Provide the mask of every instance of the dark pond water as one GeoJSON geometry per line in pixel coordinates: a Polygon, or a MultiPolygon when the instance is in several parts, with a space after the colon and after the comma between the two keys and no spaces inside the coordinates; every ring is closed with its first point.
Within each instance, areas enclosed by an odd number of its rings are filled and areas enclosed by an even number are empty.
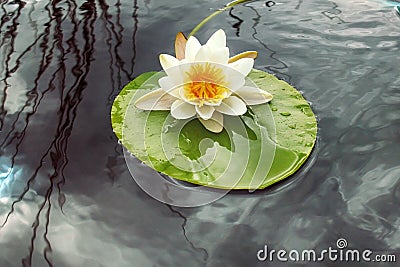
{"type": "Polygon", "coordinates": [[[120,147],[110,125],[109,114],[113,100],[124,84],[143,72],[160,69],[157,56],[161,52],[172,53],[174,36],[179,30],[188,33],[203,18],[227,2],[223,1],[172,1],[41,0],[13,1],[2,0],[0,7],[0,72],[1,78],[0,113],[0,266],[349,266],[398,266],[400,259],[400,74],[400,20],[388,2],[371,0],[307,0],[271,2],[255,1],[219,15],[196,35],[204,42],[216,29],[225,28],[232,53],[250,49],[260,51],[255,67],[272,73],[296,86],[312,104],[319,120],[319,137],[318,144],[306,168],[286,182],[254,194],[229,194],[221,200],[200,208],[178,208],[165,205],[151,198],[140,189],[130,176],[120,147]],[[338,238],[345,238],[350,248],[369,249],[382,254],[397,254],[397,263],[343,263],[326,261],[317,263],[259,262],[255,254],[266,245],[271,249],[325,249],[336,244],[338,238]]]}

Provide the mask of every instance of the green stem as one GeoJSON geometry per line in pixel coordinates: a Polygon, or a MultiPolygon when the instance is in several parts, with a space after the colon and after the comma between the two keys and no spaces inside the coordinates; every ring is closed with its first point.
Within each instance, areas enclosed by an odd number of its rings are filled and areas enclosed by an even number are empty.
{"type": "Polygon", "coordinates": [[[223,8],[219,9],[208,16],[199,23],[191,32],[188,36],[188,37],[192,36],[209,21],[214,17],[230,8],[235,6],[235,5],[250,1],[252,0],[235,0],[225,5],[223,8]]]}

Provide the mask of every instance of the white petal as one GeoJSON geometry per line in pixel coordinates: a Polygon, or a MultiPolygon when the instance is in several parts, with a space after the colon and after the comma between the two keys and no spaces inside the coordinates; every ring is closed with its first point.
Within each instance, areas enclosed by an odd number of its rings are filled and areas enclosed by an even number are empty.
{"type": "Polygon", "coordinates": [[[185,58],[193,60],[201,47],[201,45],[197,39],[196,37],[190,36],[186,44],[185,54],[185,58]]]}
{"type": "Polygon", "coordinates": [[[177,98],[179,98],[179,88],[176,83],[175,80],[168,76],[160,78],[158,82],[160,86],[164,91],[177,98]]]}
{"type": "MultiPolygon", "coordinates": [[[[180,63],[178,63],[178,65],[167,68],[166,69],[163,65],[163,68],[165,72],[166,76],[170,77],[175,83],[176,84],[182,83],[183,78],[182,75],[180,68],[180,63]]],[[[160,61],[161,63],[161,58],[160,61]]],[[[164,64],[163,62],[162,64],[164,64]]]]}
{"type": "Polygon", "coordinates": [[[196,110],[194,105],[189,104],[181,100],[177,100],[172,104],[171,109],[171,114],[174,118],[179,119],[186,119],[191,117],[195,115],[196,114],[196,110]]]}
{"type": "Polygon", "coordinates": [[[203,120],[202,118],[198,117],[198,118],[205,128],[210,131],[216,133],[220,133],[223,129],[223,116],[222,114],[218,112],[214,112],[212,117],[211,118],[207,120],[203,120]]]}
{"type": "MultiPolygon", "coordinates": [[[[205,100],[205,104],[209,106],[219,106],[221,103],[223,99],[221,98],[221,99],[214,100],[216,99],[209,100],[205,100]]],[[[227,98],[230,94],[226,96],[227,98]]]]}
{"type": "Polygon", "coordinates": [[[240,73],[236,71],[234,72],[228,72],[228,75],[225,76],[230,78],[227,79],[228,84],[226,86],[231,92],[231,93],[236,91],[245,85],[245,77],[240,73]]]}
{"type": "Polygon", "coordinates": [[[210,56],[209,57],[211,62],[213,62],[221,64],[228,64],[229,56],[229,48],[227,47],[223,47],[225,48],[220,48],[210,51],[212,52],[210,56]]]}
{"type": "Polygon", "coordinates": [[[170,109],[172,105],[177,99],[164,91],[165,90],[159,89],[152,91],[144,95],[135,101],[134,106],[140,109],[147,110],[170,110],[170,109]]]}
{"type": "Polygon", "coordinates": [[[202,119],[207,120],[211,118],[215,110],[216,109],[212,106],[205,105],[201,106],[202,107],[196,105],[195,108],[197,113],[202,119]]]}
{"type": "Polygon", "coordinates": [[[235,96],[231,96],[223,100],[220,106],[216,106],[215,109],[219,112],[229,115],[234,115],[236,116],[238,115],[242,115],[247,112],[247,108],[245,104],[242,100],[235,96]]]}
{"type": "Polygon", "coordinates": [[[226,47],[226,37],[225,32],[221,29],[217,31],[209,38],[209,39],[206,44],[206,45],[211,47],[212,49],[223,48],[221,47],[226,47]]]}
{"type": "Polygon", "coordinates": [[[266,103],[272,100],[273,96],[269,93],[255,87],[245,86],[242,87],[235,92],[247,105],[256,105],[266,103]]]}
{"type": "Polygon", "coordinates": [[[242,73],[245,76],[247,76],[253,67],[254,65],[254,59],[250,58],[242,58],[228,65],[242,73]]]}
{"type": "Polygon", "coordinates": [[[186,58],[185,58],[181,60],[180,63],[182,65],[189,63],[190,63],[193,61],[186,58]]]}
{"type": "Polygon", "coordinates": [[[195,61],[210,61],[212,53],[211,55],[211,53],[210,48],[206,46],[202,46],[198,51],[195,57],[195,61]]]}
{"type": "Polygon", "coordinates": [[[172,56],[167,54],[160,54],[159,58],[161,66],[165,70],[172,67],[177,66],[179,64],[179,60],[172,56]]]}
{"type": "Polygon", "coordinates": [[[195,103],[190,101],[187,97],[185,93],[185,90],[183,86],[181,86],[178,90],[179,98],[185,101],[185,102],[192,103],[194,106],[195,104],[195,103]]]}

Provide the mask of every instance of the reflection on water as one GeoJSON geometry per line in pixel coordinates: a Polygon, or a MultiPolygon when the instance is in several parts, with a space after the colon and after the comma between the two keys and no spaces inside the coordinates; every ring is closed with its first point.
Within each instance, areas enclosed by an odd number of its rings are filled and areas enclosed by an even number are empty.
{"type": "MultiPolygon", "coordinates": [[[[259,51],[256,67],[270,72],[296,86],[312,103],[319,120],[320,130],[319,145],[306,169],[287,181],[272,188],[252,194],[233,193],[210,205],[192,209],[181,209],[164,205],[148,197],[131,179],[109,121],[109,113],[113,99],[123,85],[142,72],[159,69],[157,55],[161,52],[173,53],[171,44],[177,31],[190,32],[194,24],[225,3],[199,0],[183,6],[181,1],[111,1],[105,0],[73,1],[4,1],[0,5],[0,131],[0,231],[1,237],[0,266],[220,266],[266,266],[270,264],[257,262],[256,253],[265,243],[275,249],[323,249],[334,244],[339,237],[346,238],[351,247],[400,253],[400,166],[400,116],[398,110],[400,102],[399,51],[400,21],[390,6],[380,1],[279,1],[254,1],[218,16],[197,34],[203,41],[218,28],[226,29],[232,54],[250,49],[259,51]]],[[[397,266],[387,263],[380,266],[397,266]]]]}

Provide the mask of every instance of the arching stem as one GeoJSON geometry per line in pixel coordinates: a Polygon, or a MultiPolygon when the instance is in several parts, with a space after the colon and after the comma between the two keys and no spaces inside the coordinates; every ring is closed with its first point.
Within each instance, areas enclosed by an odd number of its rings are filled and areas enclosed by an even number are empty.
{"type": "Polygon", "coordinates": [[[191,32],[188,36],[188,37],[192,36],[209,21],[214,17],[230,8],[234,7],[234,6],[245,2],[252,1],[250,0],[235,0],[225,5],[223,8],[219,9],[208,16],[199,23],[191,32]]]}

